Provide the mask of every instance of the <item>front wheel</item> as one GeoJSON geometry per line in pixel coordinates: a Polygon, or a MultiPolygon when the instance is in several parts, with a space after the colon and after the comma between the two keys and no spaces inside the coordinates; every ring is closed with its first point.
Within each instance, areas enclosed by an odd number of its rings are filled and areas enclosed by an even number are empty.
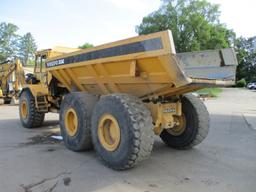
{"type": "Polygon", "coordinates": [[[183,115],[179,119],[180,124],[176,127],[169,129],[164,129],[160,135],[161,138],[166,145],[173,148],[180,149],[188,149],[199,144],[207,137],[209,130],[209,114],[205,106],[202,101],[198,98],[191,94],[187,94],[182,97],[182,107],[183,115]]]}
{"type": "Polygon", "coordinates": [[[24,90],[21,95],[19,99],[19,110],[20,120],[22,124],[25,128],[33,128],[40,127],[43,123],[45,115],[45,113],[38,112],[36,109],[35,99],[29,90],[24,90]]]}

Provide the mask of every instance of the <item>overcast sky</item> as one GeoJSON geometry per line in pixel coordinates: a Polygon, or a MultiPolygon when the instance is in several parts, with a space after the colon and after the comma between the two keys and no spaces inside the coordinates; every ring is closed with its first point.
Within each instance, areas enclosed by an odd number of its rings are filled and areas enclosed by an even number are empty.
{"type": "MultiPolygon", "coordinates": [[[[135,26],[139,24],[144,16],[159,8],[160,4],[160,0],[45,0],[41,1],[37,0],[0,0],[0,22],[10,22],[15,24],[20,28],[19,33],[23,34],[27,32],[31,32],[35,38],[39,49],[50,48],[56,45],[60,45],[70,47],[76,47],[86,42],[96,45],[130,37],[136,35],[135,30],[135,26]]],[[[233,0],[208,0],[211,2],[220,4],[220,10],[222,11],[221,22],[226,23],[228,28],[234,29],[238,36],[243,36],[248,37],[256,35],[256,27],[255,23],[256,13],[256,1],[252,0],[235,1],[233,0]]]]}

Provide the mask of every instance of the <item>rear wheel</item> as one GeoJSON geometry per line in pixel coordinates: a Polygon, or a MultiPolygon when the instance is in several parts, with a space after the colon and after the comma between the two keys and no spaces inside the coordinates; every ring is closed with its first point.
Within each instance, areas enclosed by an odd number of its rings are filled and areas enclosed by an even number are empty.
{"type": "Polygon", "coordinates": [[[152,118],[149,111],[139,99],[133,96],[122,94],[114,94],[102,97],[95,107],[92,118],[92,125],[91,130],[94,147],[101,160],[108,166],[117,170],[121,170],[131,168],[139,162],[149,157],[152,150],[154,140],[153,136],[154,134],[153,129],[152,118]]]}
{"type": "Polygon", "coordinates": [[[179,119],[180,125],[170,129],[164,129],[160,135],[161,139],[169,146],[178,149],[187,149],[199,144],[207,137],[209,130],[209,114],[205,106],[202,101],[198,98],[191,94],[187,94],[182,97],[182,107],[183,115],[179,119]]]}
{"type": "Polygon", "coordinates": [[[44,113],[41,113],[36,110],[35,101],[34,97],[33,96],[29,90],[24,90],[21,95],[19,101],[19,110],[20,120],[23,126],[27,128],[33,128],[40,127],[43,123],[45,115],[44,113]]]}
{"type": "Polygon", "coordinates": [[[90,94],[80,93],[71,93],[66,95],[61,105],[60,114],[60,121],[61,133],[66,147],[74,151],[81,151],[90,149],[92,146],[90,129],[91,123],[91,117],[92,111],[95,105],[98,100],[98,96],[90,94]]]}

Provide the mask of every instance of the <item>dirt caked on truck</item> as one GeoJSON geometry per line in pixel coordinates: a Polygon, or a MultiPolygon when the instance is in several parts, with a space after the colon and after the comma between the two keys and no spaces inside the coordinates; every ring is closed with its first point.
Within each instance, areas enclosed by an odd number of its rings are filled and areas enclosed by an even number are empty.
{"type": "Polygon", "coordinates": [[[67,148],[74,151],[80,151],[89,149],[93,147],[100,158],[106,165],[116,170],[121,170],[131,168],[139,162],[149,157],[154,143],[154,135],[159,136],[167,146],[178,149],[189,149],[201,143],[207,136],[209,129],[209,114],[203,102],[191,93],[206,87],[221,86],[229,86],[234,84],[237,62],[234,50],[230,48],[186,53],[176,53],[171,31],[164,31],[148,35],[139,36],[83,50],[64,49],[49,49],[36,52],[35,70],[31,81],[23,87],[20,95],[19,106],[20,119],[23,126],[27,128],[34,128],[43,125],[45,113],[52,112],[59,113],[59,123],[64,143],[67,148]]]}

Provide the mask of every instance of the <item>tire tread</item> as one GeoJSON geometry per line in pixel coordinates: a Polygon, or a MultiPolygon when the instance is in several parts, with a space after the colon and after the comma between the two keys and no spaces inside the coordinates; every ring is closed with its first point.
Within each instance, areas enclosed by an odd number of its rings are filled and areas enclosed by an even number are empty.
{"type": "Polygon", "coordinates": [[[30,109],[29,118],[26,124],[23,120],[22,122],[23,126],[27,128],[35,128],[40,127],[43,123],[45,115],[45,113],[38,112],[36,109],[35,99],[29,90],[24,90],[21,96],[22,97],[26,97],[28,102],[29,102],[29,106],[28,106],[30,109]]]}
{"type": "MultiPolygon", "coordinates": [[[[134,96],[125,94],[113,94],[109,95],[103,96],[103,99],[107,99],[107,97],[111,97],[115,98],[115,100],[119,101],[124,106],[126,110],[129,114],[130,119],[132,122],[132,128],[131,130],[133,134],[134,139],[133,141],[132,152],[128,158],[127,162],[124,166],[116,168],[105,162],[105,164],[111,168],[118,170],[123,170],[128,169],[133,167],[140,162],[146,159],[150,156],[153,147],[154,139],[154,134],[153,129],[152,118],[150,113],[141,100],[134,96]]],[[[101,159],[104,161],[102,158],[101,159]]]]}

